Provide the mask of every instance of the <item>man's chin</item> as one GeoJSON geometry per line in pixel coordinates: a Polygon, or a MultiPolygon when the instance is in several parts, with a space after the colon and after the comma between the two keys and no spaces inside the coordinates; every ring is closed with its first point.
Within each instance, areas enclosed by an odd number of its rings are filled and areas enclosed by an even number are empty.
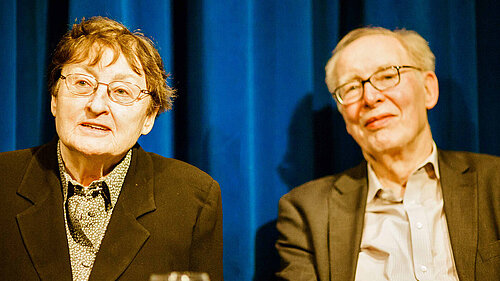
{"type": "Polygon", "coordinates": [[[363,150],[365,150],[371,154],[376,154],[389,153],[403,149],[402,148],[402,146],[400,142],[397,138],[392,137],[385,137],[381,138],[377,138],[367,144],[363,150]]]}

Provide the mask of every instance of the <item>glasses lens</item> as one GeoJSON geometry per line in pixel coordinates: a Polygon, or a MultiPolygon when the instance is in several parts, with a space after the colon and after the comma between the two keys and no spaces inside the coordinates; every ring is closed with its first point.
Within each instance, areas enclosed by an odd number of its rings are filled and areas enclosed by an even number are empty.
{"type": "Polygon", "coordinates": [[[76,74],[71,74],[66,77],[66,83],[70,92],[71,92],[78,95],[86,95],[91,94],[94,90],[97,83],[92,77],[84,75],[76,74]]]}
{"type": "Polygon", "coordinates": [[[345,84],[341,87],[338,90],[337,96],[338,95],[340,99],[342,104],[348,104],[353,103],[359,100],[362,96],[363,92],[362,85],[360,81],[352,81],[352,82],[345,84]]]}
{"type": "Polygon", "coordinates": [[[113,82],[109,84],[109,94],[111,99],[116,102],[122,104],[128,104],[132,103],[136,100],[140,93],[140,88],[133,84],[125,82],[113,82]]]}
{"type": "Polygon", "coordinates": [[[393,87],[399,83],[399,73],[397,69],[392,67],[391,68],[385,69],[380,71],[373,74],[370,80],[371,84],[377,89],[381,91],[389,88],[393,87]]]}

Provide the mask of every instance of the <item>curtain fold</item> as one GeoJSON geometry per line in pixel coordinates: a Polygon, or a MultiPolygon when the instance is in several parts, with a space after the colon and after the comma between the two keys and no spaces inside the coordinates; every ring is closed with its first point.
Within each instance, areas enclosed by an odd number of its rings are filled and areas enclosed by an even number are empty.
{"type": "Polygon", "coordinates": [[[16,60],[17,56],[17,27],[16,20],[17,6],[15,0],[0,1],[0,11],[8,11],[8,13],[2,12],[0,19],[0,33],[2,37],[3,44],[0,44],[0,62],[2,62],[2,69],[0,77],[0,84],[4,88],[0,93],[3,103],[0,113],[1,126],[0,127],[0,147],[2,151],[13,150],[17,148],[16,143],[16,124],[17,100],[16,96],[17,66],[16,60]]]}
{"type": "Polygon", "coordinates": [[[158,118],[151,133],[138,139],[146,150],[191,163],[212,175],[221,184],[224,216],[224,272],[226,280],[271,280],[279,262],[275,249],[277,206],[279,198],[295,186],[321,176],[341,171],[358,163],[362,157],[359,148],[346,132],[344,123],[324,83],[324,66],[338,40],[351,29],[366,25],[414,29],[426,38],[436,56],[436,71],[440,84],[440,98],[437,107],[428,113],[436,144],[441,148],[473,151],[500,155],[500,146],[495,142],[500,136],[499,86],[498,19],[496,12],[500,5],[492,0],[408,1],[371,1],[367,0],[341,1],[317,0],[278,1],[232,0],[149,1],[71,0],[61,1],[7,0],[0,3],[0,35],[3,43],[0,47],[0,82],[3,86],[0,131],[0,152],[39,145],[51,139],[55,133],[50,108],[50,97],[46,89],[46,69],[52,49],[69,26],[83,17],[106,16],[121,22],[132,30],[138,29],[154,41],[172,77],[170,84],[179,90],[173,111],[165,113],[158,118]]]}

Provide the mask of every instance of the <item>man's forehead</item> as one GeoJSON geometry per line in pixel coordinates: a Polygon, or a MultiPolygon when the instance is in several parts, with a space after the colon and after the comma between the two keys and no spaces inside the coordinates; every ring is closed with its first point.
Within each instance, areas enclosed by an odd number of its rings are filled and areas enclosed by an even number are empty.
{"type": "Polygon", "coordinates": [[[358,76],[366,78],[374,72],[388,66],[410,63],[406,51],[397,38],[386,35],[376,35],[368,35],[357,39],[340,51],[335,67],[335,71],[340,82],[353,76],[358,76]]]}

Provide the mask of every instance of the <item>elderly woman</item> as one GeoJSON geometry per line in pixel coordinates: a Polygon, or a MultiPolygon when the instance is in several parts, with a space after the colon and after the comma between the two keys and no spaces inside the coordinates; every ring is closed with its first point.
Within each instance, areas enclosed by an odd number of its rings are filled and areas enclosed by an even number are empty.
{"type": "Polygon", "coordinates": [[[60,41],[54,53],[50,70],[49,87],[51,94],[51,111],[54,117],[58,139],[40,147],[0,154],[0,192],[1,230],[0,249],[4,256],[0,261],[0,280],[148,280],[152,274],[174,271],[194,271],[207,272],[213,280],[222,280],[222,212],[219,186],[210,176],[188,164],[144,151],[137,143],[139,137],[150,132],[158,114],[170,109],[174,91],[167,86],[163,62],[151,41],[139,33],[133,33],[121,24],[107,18],[95,17],[75,25],[60,41]]]}

